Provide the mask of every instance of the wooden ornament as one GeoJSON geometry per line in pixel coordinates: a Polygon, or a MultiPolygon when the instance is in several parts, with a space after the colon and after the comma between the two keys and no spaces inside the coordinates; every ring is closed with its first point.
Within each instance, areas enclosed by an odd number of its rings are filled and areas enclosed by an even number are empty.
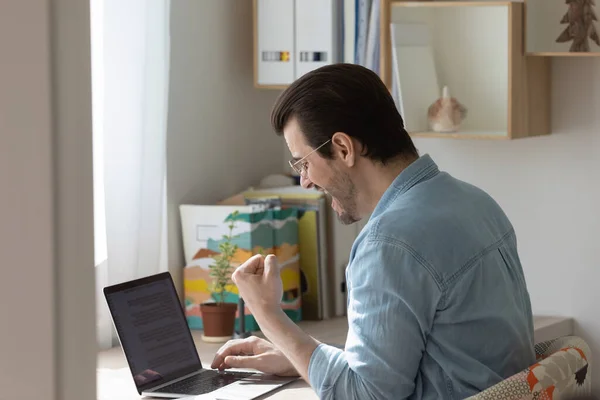
{"type": "Polygon", "coordinates": [[[568,24],[564,30],[555,41],[560,43],[572,41],[569,52],[590,52],[589,38],[591,39],[600,47],[600,38],[593,22],[598,20],[594,10],[595,0],[565,0],[568,5],[568,10],[561,20],[560,24],[568,24]]]}

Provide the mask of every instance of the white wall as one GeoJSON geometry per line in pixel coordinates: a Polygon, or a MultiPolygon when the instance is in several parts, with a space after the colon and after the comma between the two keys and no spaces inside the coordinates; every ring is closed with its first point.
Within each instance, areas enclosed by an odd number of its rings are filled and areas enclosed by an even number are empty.
{"type": "MultiPolygon", "coordinates": [[[[600,354],[600,320],[597,305],[600,300],[600,245],[598,241],[600,236],[600,114],[600,59],[571,58],[553,60],[552,134],[548,136],[504,142],[419,139],[416,143],[421,153],[430,153],[443,169],[488,191],[504,208],[516,229],[521,257],[531,297],[534,313],[571,316],[576,320],[576,333],[588,341],[597,360],[600,354]]],[[[600,367],[592,367],[593,382],[600,382],[600,367]]]]}
{"type": "Polygon", "coordinates": [[[270,110],[279,92],[255,89],[253,85],[252,30],[252,2],[235,0],[178,0],[172,2],[171,21],[171,58],[169,112],[167,139],[167,185],[169,232],[169,266],[178,287],[181,287],[181,271],[184,264],[178,206],[183,203],[210,204],[257,183],[259,179],[268,174],[281,172],[282,159],[281,144],[283,140],[274,134],[269,123],[270,110]]]}
{"type": "Polygon", "coordinates": [[[89,54],[89,12],[87,3],[76,0],[26,2],[15,0],[0,2],[0,219],[0,250],[3,276],[0,280],[0,398],[64,400],[89,399],[95,395],[95,364],[96,360],[93,276],[92,174],[89,54]]]}

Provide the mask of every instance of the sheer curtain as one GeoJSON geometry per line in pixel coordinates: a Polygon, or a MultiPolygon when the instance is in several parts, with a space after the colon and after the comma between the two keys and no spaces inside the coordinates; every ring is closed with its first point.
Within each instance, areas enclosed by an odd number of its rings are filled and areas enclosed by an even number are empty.
{"type": "Polygon", "coordinates": [[[102,290],[105,286],[167,270],[166,243],[166,166],[166,135],[168,100],[170,0],[91,0],[92,74],[94,148],[94,174],[97,322],[99,347],[105,349],[116,343],[112,325],[102,290]]]}

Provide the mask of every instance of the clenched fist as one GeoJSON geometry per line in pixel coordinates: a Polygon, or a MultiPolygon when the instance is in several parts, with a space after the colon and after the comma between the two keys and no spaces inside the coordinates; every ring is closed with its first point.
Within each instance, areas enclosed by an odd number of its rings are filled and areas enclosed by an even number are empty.
{"type": "Polygon", "coordinates": [[[274,255],[268,255],[264,259],[262,255],[255,255],[249,259],[243,264],[236,269],[232,275],[232,280],[236,285],[242,298],[253,314],[274,311],[281,308],[281,302],[283,294],[283,287],[277,260],[274,255]]]}

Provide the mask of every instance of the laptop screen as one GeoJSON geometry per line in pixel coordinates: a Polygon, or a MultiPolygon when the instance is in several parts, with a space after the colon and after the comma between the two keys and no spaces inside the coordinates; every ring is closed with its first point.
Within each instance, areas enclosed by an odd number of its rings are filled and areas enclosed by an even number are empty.
{"type": "Polygon", "coordinates": [[[201,368],[201,363],[169,272],[148,277],[105,288],[104,293],[121,343],[137,387],[140,391],[201,368]]]}

